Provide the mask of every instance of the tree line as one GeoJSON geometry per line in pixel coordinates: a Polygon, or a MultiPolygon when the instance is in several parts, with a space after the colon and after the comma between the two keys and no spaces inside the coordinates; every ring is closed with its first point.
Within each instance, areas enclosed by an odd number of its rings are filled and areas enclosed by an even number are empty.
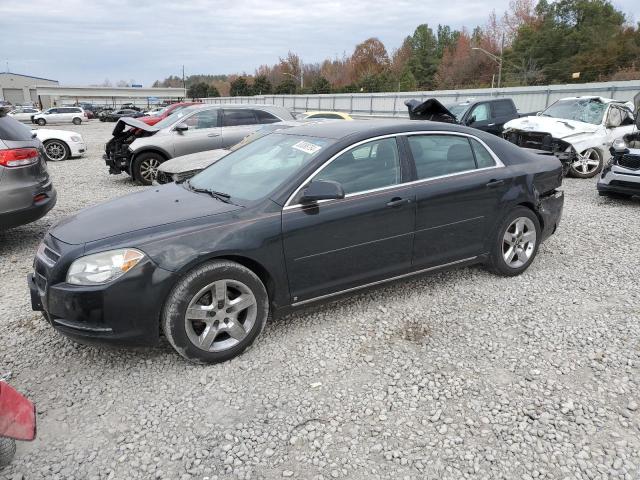
{"type": "MultiPolygon", "coordinates": [[[[640,79],[640,24],[633,25],[607,0],[561,0],[552,3],[545,0],[512,0],[507,10],[500,16],[492,12],[485,25],[457,30],[445,25],[430,26],[422,23],[391,54],[379,38],[370,38],[357,45],[351,54],[317,63],[304,63],[296,53],[290,52],[275,64],[258,66],[253,75],[192,75],[187,78],[188,96],[194,98],[212,96],[244,96],[268,94],[381,92],[488,87],[496,84],[500,57],[502,61],[501,86],[514,86],[596,81],[640,79]]],[[[182,78],[171,76],[164,80],[154,82],[154,86],[183,87],[182,78]]]]}

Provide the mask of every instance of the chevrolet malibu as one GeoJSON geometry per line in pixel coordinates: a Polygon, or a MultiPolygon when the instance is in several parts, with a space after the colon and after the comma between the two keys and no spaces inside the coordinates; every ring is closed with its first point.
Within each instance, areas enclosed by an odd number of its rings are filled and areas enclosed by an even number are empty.
{"type": "Polygon", "coordinates": [[[51,228],[39,247],[29,282],[33,309],[42,311],[52,327],[75,339],[108,342],[122,345],[157,344],[162,334],[182,357],[201,363],[221,362],[241,354],[256,338],[270,318],[302,306],[409,276],[453,267],[482,263],[500,275],[515,276],[529,268],[541,243],[557,229],[563,205],[561,163],[553,156],[537,156],[492,135],[462,126],[428,122],[392,121],[352,121],[307,125],[272,133],[233,152],[185,182],[162,185],[83,210],[51,228]]]}

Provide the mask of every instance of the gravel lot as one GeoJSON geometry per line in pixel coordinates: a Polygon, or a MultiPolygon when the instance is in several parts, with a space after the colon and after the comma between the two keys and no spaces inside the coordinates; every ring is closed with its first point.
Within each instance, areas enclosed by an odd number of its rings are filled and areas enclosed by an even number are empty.
{"type": "Polygon", "coordinates": [[[204,367],[187,364],[166,345],[157,349],[121,350],[77,345],[56,333],[30,307],[26,278],[38,243],[51,224],[85,206],[140,189],[123,176],[110,176],[100,156],[113,125],[93,122],[68,129],[80,132],[88,143],[88,157],[49,165],[60,197],[57,207],[40,222],[0,234],[0,372],[12,371],[12,384],[33,399],[38,408],[38,440],[19,444],[15,462],[0,474],[9,479],[247,478],[450,479],[571,479],[640,478],[640,314],[639,275],[640,201],[613,201],[596,195],[595,180],[565,180],[566,204],[561,228],[541,249],[532,267],[522,276],[510,279],[493,276],[480,268],[468,268],[410,280],[272,321],[250,351],[226,364],[204,367]]]}

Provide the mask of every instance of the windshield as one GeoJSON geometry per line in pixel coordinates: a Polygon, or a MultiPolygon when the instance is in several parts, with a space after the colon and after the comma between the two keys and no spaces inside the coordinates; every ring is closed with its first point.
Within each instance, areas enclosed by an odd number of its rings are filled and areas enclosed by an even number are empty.
{"type": "Polygon", "coordinates": [[[262,127],[256,131],[247,136],[242,140],[238,143],[230,147],[229,150],[234,151],[244,146],[277,130],[291,128],[291,125],[272,124],[262,127]]]}
{"type": "Polygon", "coordinates": [[[563,119],[573,120],[598,125],[602,123],[604,113],[607,106],[606,104],[597,99],[569,99],[557,101],[541,113],[542,116],[546,116],[563,119]]]}
{"type": "Polygon", "coordinates": [[[155,127],[162,129],[170,126],[174,124],[178,120],[191,113],[196,110],[201,109],[201,106],[190,106],[186,107],[176,108],[172,113],[162,120],[155,124],[155,127]]]}
{"type": "Polygon", "coordinates": [[[250,143],[224,157],[193,177],[189,182],[190,188],[209,190],[228,194],[235,203],[251,201],[265,197],[272,192],[288,178],[314,158],[334,140],[317,137],[309,137],[272,133],[250,143]]]}
{"type": "Polygon", "coordinates": [[[469,103],[465,103],[461,104],[455,104],[446,106],[446,108],[457,118],[455,119],[460,119],[468,109],[470,105],[469,103]]]}

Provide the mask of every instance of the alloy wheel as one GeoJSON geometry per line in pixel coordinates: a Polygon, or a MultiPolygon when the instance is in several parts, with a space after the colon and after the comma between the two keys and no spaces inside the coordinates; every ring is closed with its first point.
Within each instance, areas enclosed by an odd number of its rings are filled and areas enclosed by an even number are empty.
{"type": "Polygon", "coordinates": [[[577,153],[577,159],[572,164],[572,168],[577,172],[584,175],[590,175],[594,173],[599,169],[601,160],[599,154],[594,148],[590,148],[581,153],[577,153]]]}
{"type": "Polygon", "coordinates": [[[66,155],[66,149],[64,145],[57,141],[53,141],[47,143],[44,148],[45,148],[45,152],[48,160],[53,161],[60,161],[65,159],[66,155]]]}
{"type": "Polygon", "coordinates": [[[156,179],[159,167],[161,162],[158,159],[150,158],[143,161],[140,166],[140,174],[142,178],[150,184],[156,179]]]}
{"type": "Polygon", "coordinates": [[[537,237],[535,226],[532,220],[526,217],[517,217],[509,226],[506,230],[503,237],[502,249],[503,257],[507,265],[512,268],[519,268],[528,263],[532,256],[535,250],[537,237]]]}
{"type": "Polygon", "coordinates": [[[257,301],[251,289],[243,283],[236,280],[225,279],[213,282],[202,289],[190,300],[185,315],[185,324],[187,335],[194,346],[209,352],[218,352],[227,350],[237,345],[250,333],[256,322],[257,310],[257,301]]]}

